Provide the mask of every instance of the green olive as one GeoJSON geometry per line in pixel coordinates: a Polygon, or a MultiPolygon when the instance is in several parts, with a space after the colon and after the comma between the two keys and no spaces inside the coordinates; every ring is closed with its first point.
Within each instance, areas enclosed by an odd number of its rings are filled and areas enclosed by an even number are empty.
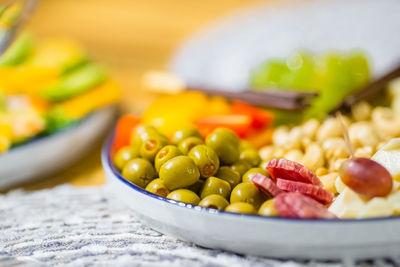
{"type": "Polygon", "coordinates": [[[140,153],[141,157],[153,162],[156,155],[160,149],[168,144],[168,140],[163,137],[163,136],[156,134],[151,134],[146,137],[147,139],[143,140],[140,149],[140,153]]]}
{"type": "Polygon", "coordinates": [[[254,167],[259,166],[259,165],[261,162],[261,158],[259,155],[258,151],[254,149],[246,149],[240,152],[240,160],[244,160],[249,162],[253,168],[254,167]]]}
{"type": "Polygon", "coordinates": [[[187,187],[184,188],[192,191],[199,195],[200,195],[201,191],[201,188],[202,190],[204,184],[204,180],[203,179],[199,179],[197,182],[187,187]]]}
{"type": "Polygon", "coordinates": [[[270,199],[266,201],[261,205],[261,206],[258,211],[259,216],[260,215],[267,216],[278,216],[278,213],[274,206],[274,199],[270,199]]]}
{"type": "Polygon", "coordinates": [[[195,137],[202,138],[201,134],[200,133],[196,127],[192,126],[187,126],[176,132],[175,133],[172,139],[173,143],[178,144],[183,140],[187,138],[188,137],[195,137]]]}
{"type": "Polygon", "coordinates": [[[259,166],[260,168],[265,169],[266,169],[269,163],[269,161],[263,161],[265,162],[261,162],[259,166]]]}
{"type": "Polygon", "coordinates": [[[157,130],[153,127],[152,126],[148,126],[140,125],[134,130],[131,136],[130,143],[134,150],[136,155],[140,156],[140,150],[144,139],[145,140],[149,134],[158,134],[157,130]]]}
{"type": "Polygon", "coordinates": [[[254,149],[252,145],[249,141],[244,140],[240,140],[239,147],[239,151],[241,152],[247,149],[254,149]]]}
{"type": "Polygon", "coordinates": [[[236,171],[242,176],[252,167],[250,163],[247,161],[244,160],[240,160],[236,162],[231,166],[232,169],[236,171]]]}
{"type": "Polygon", "coordinates": [[[235,163],[239,158],[239,139],[237,135],[232,131],[228,129],[218,128],[206,137],[206,144],[212,148],[216,152],[219,157],[221,164],[229,165],[235,163]]]}
{"type": "Polygon", "coordinates": [[[142,141],[140,140],[136,141],[138,142],[131,143],[131,146],[133,150],[135,155],[138,155],[135,157],[140,157],[140,151],[142,143],[142,141]]]}
{"type": "Polygon", "coordinates": [[[167,198],[182,202],[189,204],[196,205],[200,202],[200,198],[193,192],[187,189],[179,189],[173,191],[167,195],[167,198]]]}
{"type": "Polygon", "coordinates": [[[224,198],[228,198],[231,191],[231,189],[230,184],[226,181],[223,180],[216,177],[209,177],[205,181],[200,195],[202,199],[209,195],[216,194],[223,196],[224,198]]]}
{"type": "Polygon", "coordinates": [[[147,140],[149,135],[161,135],[153,126],[145,125],[141,125],[136,128],[131,137],[131,141],[130,139],[132,145],[137,144],[139,145],[140,148],[142,142],[145,140],[147,140]]]}
{"type": "Polygon", "coordinates": [[[204,143],[203,139],[198,137],[187,137],[178,144],[178,147],[183,154],[187,155],[191,150],[193,148],[196,146],[204,143]]]}
{"type": "Polygon", "coordinates": [[[159,175],[168,189],[173,190],[175,189],[187,187],[194,184],[199,180],[200,176],[199,170],[191,158],[187,156],[176,156],[165,163],[161,166],[160,170],[159,175]]]}
{"type": "Polygon", "coordinates": [[[242,182],[252,182],[252,177],[256,174],[258,173],[264,175],[264,176],[268,176],[268,174],[266,170],[261,168],[250,168],[242,177],[242,182]]]}
{"type": "Polygon", "coordinates": [[[237,213],[256,214],[257,212],[254,206],[248,203],[244,202],[234,202],[236,203],[232,203],[225,208],[225,211],[230,212],[237,213]]]}
{"type": "Polygon", "coordinates": [[[188,156],[191,157],[199,169],[201,177],[206,178],[215,175],[218,170],[219,166],[219,160],[218,156],[214,150],[212,148],[205,145],[198,145],[193,148],[189,152],[188,156]]]}
{"type": "Polygon", "coordinates": [[[155,167],[157,172],[159,172],[162,165],[169,160],[177,156],[178,156],[182,155],[181,151],[174,145],[167,145],[160,149],[158,153],[157,153],[154,161],[155,163],[155,167]]]}
{"type": "Polygon", "coordinates": [[[158,178],[153,180],[146,186],[146,190],[157,195],[164,197],[165,197],[171,192],[166,187],[163,182],[160,178],[158,178]]]}
{"type": "Polygon", "coordinates": [[[230,201],[231,203],[240,202],[245,202],[251,204],[257,209],[258,209],[263,202],[269,198],[266,196],[261,192],[259,190],[254,184],[250,183],[240,183],[233,189],[230,197],[230,201]]]}
{"type": "Polygon", "coordinates": [[[148,160],[140,158],[136,158],[127,162],[123,169],[122,174],[122,176],[131,182],[140,187],[145,188],[148,183],[156,177],[156,172],[154,168],[150,162],[148,160]]]}
{"type": "Polygon", "coordinates": [[[220,167],[216,175],[216,177],[217,177],[226,181],[230,184],[231,188],[235,188],[234,187],[241,182],[241,178],[240,174],[236,171],[234,171],[231,167],[227,166],[223,166],[221,167],[220,167]]]}
{"type": "Polygon", "coordinates": [[[133,147],[129,146],[125,146],[118,150],[116,154],[114,156],[113,161],[118,170],[122,170],[125,164],[130,160],[139,156],[135,151],[133,147]]]}
{"type": "Polygon", "coordinates": [[[213,195],[209,195],[200,201],[199,206],[210,208],[214,209],[223,210],[229,205],[229,203],[225,198],[220,195],[216,194],[211,194],[213,195]]]}

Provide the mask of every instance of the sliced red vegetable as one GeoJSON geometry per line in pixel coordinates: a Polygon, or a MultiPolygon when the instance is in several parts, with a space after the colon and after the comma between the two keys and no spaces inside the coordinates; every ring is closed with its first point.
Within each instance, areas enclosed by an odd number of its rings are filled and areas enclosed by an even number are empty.
{"type": "Polygon", "coordinates": [[[201,133],[206,134],[211,132],[218,127],[222,127],[230,129],[237,133],[240,137],[244,137],[248,135],[252,130],[251,126],[252,120],[249,115],[244,115],[230,114],[228,115],[215,115],[205,118],[196,121],[196,125],[197,125],[201,133]]]}
{"type": "Polygon", "coordinates": [[[281,158],[282,159],[272,159],[267,165],[266,169],[273,179],[277,180],[277,178],[313,184],[322,187],[322,183],[319,178],[315,174],[315,173],[310,170],[306,167],[296,162],[281,158]]]}
{"type": "Polygon", "coordinates": [[[232,113],[235,114],[249,115],[252,119],[252,127],[255,129],[260,129],[265,128],[270,126],[273,120],[273,114],[270,112],[266,110],[249,105],[242,102],[237,101],[232,104],[232,113]]]}
{"type": "Polygon", "coordinates": [[[332,202],[333,200],[334,195],[330,192],[318,186],[310,184],[308,184],[300,182],[296,182],[288,180],[285,180],[278,178],[276,184],[277,187],[281,190],[288,192],[298,192],[308,196],[324,204],[328,204],[332,202]]]}
{"type": "Polygon", "coordinates": [[[282,190],[278,188],[276,184],[269,178],[261,174],[255,174],[252,178],[252,180],[253,184],[257,186],[261,191],[271,197],[274,197],[283,192],[282,190]]]}
{"type": "Polygon", "coordinates": [[[333,219],[337,218],[335,215],[328,211],[328,209],[323,205],[315,200],[300,193],[296,192],[291,192],[289,193],[284,193],[280,194],[274,198],[274,206],[280,216],[290,218],[315,219],[333,219]]]}
{"type": "Polygon", "coordinates": [[[118,121],[116,127],[114,141],[111,151],[112,155],[121,148],[130,144],[130,140],[132,131],[135,129],[140,122],[140,118],[136,116],[132,115],[123,115],[118,121]]]}

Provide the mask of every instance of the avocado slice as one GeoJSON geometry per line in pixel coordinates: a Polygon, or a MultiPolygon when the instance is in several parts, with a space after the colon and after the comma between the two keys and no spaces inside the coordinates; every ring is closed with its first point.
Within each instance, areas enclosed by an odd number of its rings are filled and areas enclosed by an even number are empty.
{"type": "Polygon", "coordinates": [[[13,66],[21,64],[31,53],[33,50],[35,46],[35,41],[33,37],[30,33],[23,33],[15,42],[15,43],[10,46],[6,52],[0,57],[0,67],[7,66],[13,66]]]}
{"type": "Polygon", "coordinates": [[[61,77],[61,79],[56,83],[42,89],[40,94],[46,99],[52,101],[58,101],[73,97],[86,91],[90,89],[104,81],[107,77],[105,69],[101,66],[94,64],[87,64],[72,71],[61,77]]]}

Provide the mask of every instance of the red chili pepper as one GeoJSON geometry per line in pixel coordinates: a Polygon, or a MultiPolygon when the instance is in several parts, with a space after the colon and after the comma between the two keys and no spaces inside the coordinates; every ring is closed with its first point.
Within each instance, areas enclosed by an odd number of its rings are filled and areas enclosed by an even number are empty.
{"type": "Polygon", "coordinates": [[[252,127],[255,129],[260,129],[268,127],[272,123],[273,117],[273,113],[269,112],[266,110],[259,108],[240,102],[237,101],[233,103],[232,108],[232,113],[235,114],[247,115],[251,117],[252,119],[252,127]]]}
{"type": "Polygon", "coordinates": [[[237,133],[240,137],[244,137],[248,135],[252,130],[252,118],[247,115],[231,114],[226,115],[215,115],[205,118],[196,121],[196,124],[203,135],[206,135],[213,131],[216,128],[221,127],[230,129],[237,133]]]}
{"type": "Polygon", "coordinates": [[[112,155],[121,148],[130,144],[130,142],[131,134],[134,129],[140,122],[140,118],[133,115],[123,115],[118,121],[115,132],[114,142],[112,147],[111,152],[112,155]]]}

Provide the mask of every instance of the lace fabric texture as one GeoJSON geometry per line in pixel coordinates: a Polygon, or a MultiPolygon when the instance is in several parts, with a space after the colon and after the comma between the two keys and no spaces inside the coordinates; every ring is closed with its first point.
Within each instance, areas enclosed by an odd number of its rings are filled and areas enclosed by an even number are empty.
{"type": "Polygon", "coordinates": [[[105,186],[99,187],[86,187],[78,188],[67,185],[63,185],[52,189],[30,192],[18,190],[0,196],[0,266],[129,266],[275,266],[341,266],[342,263],[329,262],[285,261],[252,256],[245,256],[218,250],[206,249],[159,233],[142,224],[131,210],[116,200],[112,199],[105,186]]]}

